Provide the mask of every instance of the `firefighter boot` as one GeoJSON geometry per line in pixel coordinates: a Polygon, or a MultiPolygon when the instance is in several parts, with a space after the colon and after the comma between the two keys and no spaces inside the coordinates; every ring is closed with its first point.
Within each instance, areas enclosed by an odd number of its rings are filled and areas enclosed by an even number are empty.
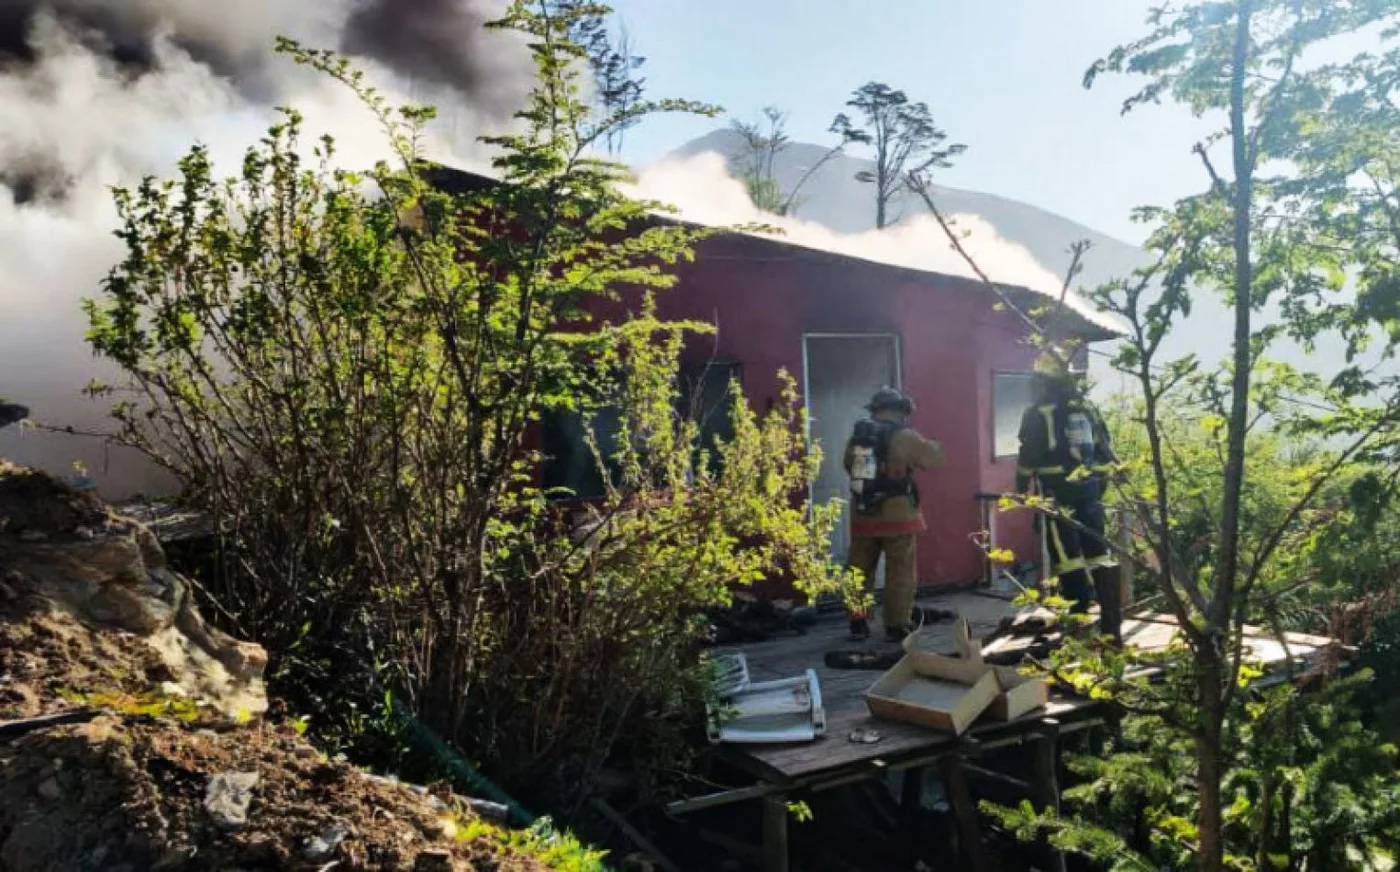
{"type": "Polygon", "coordinates": [[[885,627],[885,637],[887,642],[896,643],[902,643],[905,639],[915,628],[912,625],[885,627]]]}
{"type": "Polygon", "coordinates": [[[1120,572],[1118,566],[1101,566],[1093,568],[1092,575],[1097,599],[1100,606],[1099,633],[1112,637],[1117,646],[1123,645],[1122,630],[1122,592],[1120,572]]]}

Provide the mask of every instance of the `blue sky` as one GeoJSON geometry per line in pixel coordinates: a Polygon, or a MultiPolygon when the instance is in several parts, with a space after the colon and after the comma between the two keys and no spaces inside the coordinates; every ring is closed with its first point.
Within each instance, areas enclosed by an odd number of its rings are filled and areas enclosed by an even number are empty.
{"type": "MultiPolygon", "coordinates": [[[[929,103],[939,124],[970,148],[955,168],[943,171],[938,182],[1024,200],[1128,241],[1141,241],[1144,230],[1129,219],[1135,205],[1164,204],[1203,187],[1203,172],[1190,147],[1211,125],[1170,104],[1118,114],[1122,98],[1133,90],[1134,80],[1109,77],[1088,92],[1080,86],[1084,69],[1113,46],[1146,33],[1146,11],[1161,0],[673,0],[614,0],[613,4],[647,63],[644,69],[651,95],[686,97],[718,103],[740,118],[755,118],[766,104],[790,112],[789,131],[798,139],[827,143],[826,127],[851,90],[870,80],[881,80],[929,103]]],[[[624,155],[632,161],[648,161],[715,126],[705,119],[653,118],[628,134],[624,155]]]]}

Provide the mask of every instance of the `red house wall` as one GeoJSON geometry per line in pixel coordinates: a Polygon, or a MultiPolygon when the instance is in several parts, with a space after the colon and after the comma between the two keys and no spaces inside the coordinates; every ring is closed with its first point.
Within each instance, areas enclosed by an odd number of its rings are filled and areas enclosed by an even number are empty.
{"type": "MultiPolygon", "coordinates": [[[[1028,371],[1034,356],[1019,322],[1012,315],[995,311],[993,298],[979,284],[953,277],[932,275],[807,251],[747,237],[724,236],[701,243],[695,262],[677,267],[678,286],[657,294],[658,313],[662,318],[699,320],[716,325],[717,336],[697,339],[687,353],[740,361],[746,396],[760,412],[778,399],[778,370],[803,377],[803,334],[881,332],[900,336],[904,387],[918,405],[910,424],[926,436],[942,442],[948,458],[945,467],[919,474],[928,531],[919,540],[918,576],[922,585],[962,584],[982,578],[984,557],[970,537],[983,528],[978,492],[1009,490],[1014,479],[1015,461],[993,459],[992,371],[1028,371]]],[[[1028,520],[1002,518],[1002,543],[1023,550],[1031,539],[1028,520]]],[[[623,306],[598,307],[597,315],[615,317],[623,306]]]]}

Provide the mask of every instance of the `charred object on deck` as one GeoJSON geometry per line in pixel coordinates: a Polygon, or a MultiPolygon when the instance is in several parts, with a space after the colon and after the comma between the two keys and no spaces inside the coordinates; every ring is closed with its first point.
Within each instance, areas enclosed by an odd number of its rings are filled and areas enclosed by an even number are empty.
{"type": "Polygon", "coordinates": [[[766,641],[776,634],[804,635],[816,619],[816,610],[809,607],[798,606],[787,600],[764,600],[743,592],[735,592],[730,607],[709,609],[706,614],[713,628],[710,643],[717,645],[747,644],[766,641]]]}
{"type": "Polygon", "coordinates": [[[1029,659],[1043,660],[1062,643],[1063,636],[1060,627],[1052,614],[1039,611],[1030,611],[1004,617],[995,630],[982,640],[982,656],[985,663],[996,666],[1016,666],[1029,659]]]}
{"type": "MultiPolygon", "coordinates": [[[[824,663],[828,668],[840,670],[858,670],[885,671],[893,667],[904,656],[903,649],[880,651],[867,648],[831,650],[824,654],[824,663]]],[[[916,605],[914,609],[915,615],[915,623],[921,627],[941,622],[957,620],[958,614],[952,610],[916,605]]]]}

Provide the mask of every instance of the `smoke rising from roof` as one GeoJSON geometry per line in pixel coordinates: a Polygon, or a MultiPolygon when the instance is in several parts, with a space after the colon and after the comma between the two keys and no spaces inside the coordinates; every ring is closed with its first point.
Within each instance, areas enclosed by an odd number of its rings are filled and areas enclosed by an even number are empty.
{"type": "Polygon", "coordinates": [[[457,91],[478,104],[503,112],[513,108],[515,94],[508,88],[500,88],[502,73],[509,79],[509,71],[501,69],[501,53],[481,50],[485,24],[499,17],[498,5],[477,0],[359,0],[353,3],[344,27],[342,47],[347,52],[377,60],[402,75],[457,91]]]}
{"type": "MultiPolygon", "coordinates": [[[[477,135],[498,131],[531,82],[531,62],[518,39],[478,27],[504,7],[500,0],[245,0],[227,4],[204,0],[0,0],[0,395],[29,406],[36,421],[83,430],[106,430],[106,403],[85,401],[78,392],[92,377],[115,380],[115,374],[89,356],[80,299],[94,295],[108,269],[123,255],[108,187],[133,184],[146,174],[170,176],[179,157],[195,142],[207,144],[220,172],[236,172],[244,149],[264,133],[278,104],[304,111],[308,144],[322,133],[333,133],[346,166],[366,166],[388,155],[377,123],[346,89],[273,53],[274,37],[285,34],[313,47],[345,49],[389,100],[434,102],[442,114],[428,145],[431,156],[461,164],[480,163],[477,135]],[[436,37],[420,45],[413,41],[425,33],[436,37]]],[[[82,460],[112,497],[160,486],[161,478],[91,439],[59,438],[8,428],[0,435],[0,456],[61,471],[82,460]]]]}
{"type": "MultiPolygon", "coordinates": [[[[843,233],[816,222],[764,213],[755,207],[744,184],[730,175],[730,161],[716,152],[702,152],[691,156],[668,158],[640,170],[633,194],[639,197],[671,204],[685,220],[712,227],[757,224],[774,228],[785,242],[883,264],[978,279],[964,258],[954,250],[944,231],[931,215],[920,214],[881,230],[873,229],[856,233],[843,233]]],[[[1003,238],[992,224],[977,215],[949,215],[963,247],[994,282],[1027,288],[1058,299],[1065,280],[1044,267],[1027,248],[1003,238]]],[[[1065,303],[1090,322],[1108,330],[1121,331],[1124,327],[1115,317],[1101,312],[1074,292],[1067,295],[1065,303]]]]}
{"type": "MultiPolygon", "coordinates": [[[[640,197],[670,203],[679,209],[681,218],[703,225],[765,224],[782,232],[779,238],[798,245],[897,266],[976,278],[966,262],[951,247],[945,233],[931,216],[917,216],[885,229],[843,234],[818,223],[762,212],[754,206],[744,185],[730,175],[726,159],[717,153],[707,152],[691,157],[664,160],[640,171],[635,192],[640,197]]],[[[1062,280],[1039,264],[1027,249],[1002,239],[989,223],[975,216],[954,216],[958,230],[968,233],[962,244],[995,281],[1058,294],[1062,280]]]]}

